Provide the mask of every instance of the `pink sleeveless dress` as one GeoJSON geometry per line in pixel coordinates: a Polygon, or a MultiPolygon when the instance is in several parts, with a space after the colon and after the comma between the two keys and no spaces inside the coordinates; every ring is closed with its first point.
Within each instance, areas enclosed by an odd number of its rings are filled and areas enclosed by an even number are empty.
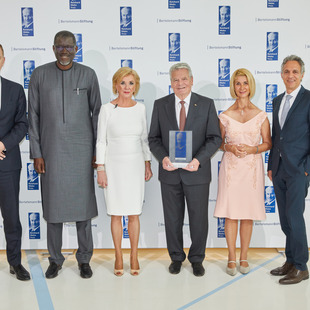
{"type": "MultiPolygon", "coordinates": [[[[264,166],[261,154],[250,154],[243,158],[239,158],[230,152],[224,152],[220,166],[219,176],[217,201],[215,207],[214,216],[219,218],[242,219],[263,220],[266,218],[264,200],[264,166]]],[[[267,116],[267,113],[262,111],[245,123],[241,123],[222,113],[219,116],[221,122],[225,128],[226,136],[226,143],[235,144],[246,144],[252,146],[256,146],[260,144],[261,138],[261,127],[267,116]]]]}

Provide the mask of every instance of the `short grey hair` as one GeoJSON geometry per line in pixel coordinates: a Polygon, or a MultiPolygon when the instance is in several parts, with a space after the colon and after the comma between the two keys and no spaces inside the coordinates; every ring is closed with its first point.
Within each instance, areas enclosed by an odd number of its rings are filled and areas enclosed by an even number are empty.
{"type": "Polygon", "coordinates": [[[283,71],[285,64],[289,61],[297,61],[299,64],[301,68],[301,74],[304,74],[305,70],[305,65],[303,61],[299,56],[294,55],[290,55],[285,58],[284,59],[281,66],[281,73],[283,73],[283,71]]]}
{"type": "Polygon", "coordinates": [[[191,78],[193,77],[191,68],[190,67],[187,63],[178,63],[173,65],[172,65],[169,71],[170,77],[170,81],[172,78],[172,73],[177,70],[181,69],[185,69],[188,70],[189,76],[191,78]]]}

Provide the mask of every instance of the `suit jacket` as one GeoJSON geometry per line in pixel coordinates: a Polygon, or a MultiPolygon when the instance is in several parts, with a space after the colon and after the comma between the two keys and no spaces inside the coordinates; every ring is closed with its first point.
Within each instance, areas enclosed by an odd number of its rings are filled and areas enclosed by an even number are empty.
{"type": "Polygon", "coordinates": [[[310,173],[310,91],[301,86],[301,88],[296,97],[294,102],[289,111],[282,129],[281,128],[279,122],[279,113],[280,105],[285,92],[273,99],[273,105],[272,147],[269,155],[268,170],[272,170],[272,174],[276,176],[280,159],[280,153],[287,173],[291,176],[295,176],[299,174],[310,173]]]}
{"type": "Polygon", "coordinates": [[[167,171],[162,168],[162,161],[164,157],[169,156],[169,130],[179,130],[176,117],[175,104],[175,95],[171,94],[155,101],[153,109],[152,119],[150,128],[149,139],[150,150],[159,161],[159,180],[165,183],[172,184],[177,184],[182,180],[186,185],[203,184],[211,181],[211,167],[210,160],[221,144],[222,140],[219,125],[218,119],[213,100],[194,93],[192,93],[184,131],[192,131],[192,150],[193,158],[196,158],[201,164],[197,172],[190,172],[183,169],[178,169],[174,171],[167,171]]]}
{"type": "Polygon", "coordinates": [[[26,135],[28,128],[28,124],[26,114],[26,99],[23,87],[19,84],[8,80],[1,77],[2,88],[1,93],[0,127],[0,141],[2,141],[6,148],[6,158],[0,161],[0,171],[7,171],[16,170],[21,168],[21,160],[19,144],[26,135]]]}

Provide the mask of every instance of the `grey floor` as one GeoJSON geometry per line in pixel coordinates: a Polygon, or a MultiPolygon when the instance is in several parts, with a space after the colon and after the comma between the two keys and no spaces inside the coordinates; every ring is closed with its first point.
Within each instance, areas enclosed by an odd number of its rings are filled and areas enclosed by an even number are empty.
{"type": "Polygon", "coordinates": [[[233,277],[225,273],[227,249],[207,249],[204,264],[206,271],[205,277],[198,278],[193,275],[191,266],[188,261],[184,262],[181,273],[177,275],[168,274],[168,267],[170,262],[166,249],[140,249],[139,254],[141,272],[139,276],[134,277],[129,274],[129,250],[124,250],[124,264],[125,274],[121,277],[117,277],[113,274],[114,254],[112,250],[96,250],[91,263],[94,274],[91,279],[81,279],[79,273],[73,252],[67,250],[65,263],[57,278],[48,280],[43,277],[48,264],[45,251],[23,251],[23,263],[31,272],[32,280],[27,282],[18,281],[14,276],[9,274],[8,265],[6,261],[5,251],[0,251],[0,310],[15,309],[38,309],[42,310],[63,309],[132,309],[136,310],[155,309],[236,309],[241,310],[282,309],[299,310],[310,309],[310,279],[297,284],[289,286],[282,286],[278,284],[278,277],[274,277],[269,274],[270,270],[282,264],[285,260],[282,254],[275,249],[251,249],[248,257],[252,269],[248,275],[244,276],[239,273],[233,277]]]}

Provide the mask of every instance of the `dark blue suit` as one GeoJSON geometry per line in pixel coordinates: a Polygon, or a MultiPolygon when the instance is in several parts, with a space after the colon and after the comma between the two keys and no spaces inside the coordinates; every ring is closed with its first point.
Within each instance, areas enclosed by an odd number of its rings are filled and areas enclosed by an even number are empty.
{"type": "Polygon", "coordinates": [[[301,270],[307,270],[306,264],[308,260],[308,248],[305,224],[303,215],[305,207],[305,198],[307,195],[310,175],[306,176],[304,172],[310,173],[310,91],[301,86],[296,98],[289,111],[282,129],[279,123],[279,110],[284,93],[276,97],[273,101],[273,111],[272,146],[269,157],[268,170],[272,170],[272,176],[278,207],[281,227],[286,236],[286,246],[285,250],[286,256],[288,262],[294,264],[295,268],[301,270]]]}
{"type": "Polygon", "coordinates": [[[0,161],[0,206],[2,215],[7,246],[7,258],[10,265],[15,266],[21,264],[21,241],[22,229],[19,218],[19,189],[21,165],[21,160],[19,144],[25,136],[27,132],[28,126],[26,114],[26,100],[24,91],[21,85],[1,77],[1,99],[0,122],[0,141],[5,145],[6,151],[6,158],[0,161]]]}

